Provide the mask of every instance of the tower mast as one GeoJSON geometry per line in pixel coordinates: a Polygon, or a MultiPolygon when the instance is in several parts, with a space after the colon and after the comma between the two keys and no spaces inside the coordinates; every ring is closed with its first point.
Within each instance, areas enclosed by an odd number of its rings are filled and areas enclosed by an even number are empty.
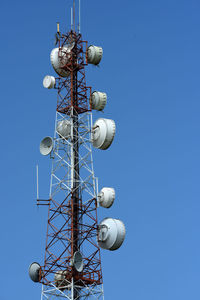
{"type": "Polygon", "coordinates": [[[92,93],[92,88],[86,85],[85,68],[88,64],[98,65],[102,58],[103,51],[101,47],[93,46],[88,47],[88,43],[82,39],[79,26],[77,33],[75,25],[75,0],[73,0],[73,25],[71,31],[61,34],[57,24],[56,43],[57,47],[53,49],[50,56],[52,66],[59,77],[47,75],[42,82],[45,88],[57,90],[57,100],[54,138],[48,137],[44,138],[40,144],[40,154],[45,155],[50,155],[52,162],[52,166],[50,186],[50,197],[46,200],[37,199],[37,205],[48,205],[48,217],[44,264],[32,263],[29,269],[29,275],[33,281],[42,283],[42,293],[41,300],[61,298],[72,300],[94,299],[103,300],[104,298],[102,273],[100,251],[100,247],[109,250],[117,250],[123,242],[125,235],[125,226],[119,219],[106,218],[99,225],[97,218],[97,209],[99,205],[108,209],[113,203],[115,196],[114,188],[104,188],[98,193],[97,179],[94,174],[92,151],[92,146],[104,150],[111,146],[115,133],[115,124],[113,120],[100,118],[93,125],[92,118],[92,109],[102,111],[106,105],[107,99],[106,93],[96,91],[92,93]]]}

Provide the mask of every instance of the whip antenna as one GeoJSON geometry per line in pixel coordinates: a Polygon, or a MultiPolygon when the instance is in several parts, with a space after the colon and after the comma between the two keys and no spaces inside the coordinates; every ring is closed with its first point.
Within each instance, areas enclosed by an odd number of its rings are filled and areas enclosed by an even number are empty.
{"type": "Polygon", "coordinates": [[[81,31],[81,0],[79,0],[79,21],[78,30],[80,34],[81,31]]]}

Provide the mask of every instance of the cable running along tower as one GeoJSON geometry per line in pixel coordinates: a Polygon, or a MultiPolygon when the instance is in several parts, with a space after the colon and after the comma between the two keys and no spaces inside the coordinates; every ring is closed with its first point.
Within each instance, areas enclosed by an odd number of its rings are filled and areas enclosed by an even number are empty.
{"type": "MultiPolygon", "coordinates": [[[[48,209],[48,219],[45,252],[43,266],[34,261],[29,268],[29,276],[33,281],[42,283],[42,289],[41,300],[60,298],[74,300],[81,299],[104,299],[100,249],[115,250],[119,248],[125,239],[125,227],[121,220],[110,218],[106,218],[98,224],[97,215],[98,206],[109,208],[113,204],[115,197],[115,189],[110,187],[104,187],[98,194],[98,181],[94,174],[92,152],[92,147],[104,150],[111,146],[115,133],[115,122],[110,119],[101,118],[92,123],[92,110],[102,111],[106,105],[107,99],[106,92],[94,91],[86,85],[85,68],[88,64],[98,65],[102,58],[103,52],[102,48],[92,45],[88,47],[88,43],[82,39],[80,31],[80,20],[77,31],[75,25],[75,0],[73,0],[73,20],[70,32],[61,34],[58,23],[55,43],[56,47],[51,52],[50,61],[58,77],[47,75],[43,81],[43,87],[50,89],[55,89],[57,93],[56,117],[54,137],[45,137],[40,144],[40,154],[49,155],[52,160],[52,165],[49,200],[41,200],[37,195],[37,205],[46,205],[48,209]]],[[[79,15],[80,13],[80,0],[79,2],[79,15]]]]}

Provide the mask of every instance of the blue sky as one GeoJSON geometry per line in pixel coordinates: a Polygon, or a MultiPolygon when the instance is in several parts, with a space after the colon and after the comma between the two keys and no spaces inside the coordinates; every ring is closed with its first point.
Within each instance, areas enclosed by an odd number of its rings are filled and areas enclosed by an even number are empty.
{"type": "MultiPolygon", "coordinates": [[[[116,252],[102,251],[105,299],[168,300],[196,300],[200,298],[200,217],[199,185],[200,177],[200,120],[200,20],[199,16],[200,4],[198,0],[167,0],[103,1],[82,0],[82,35],[91,44],[102,45],[104,53],[100,68],[87,67],[87,83],[97,90],[105,91],[108,95],[108,103],[103,116],[116,120],[117,129],[116,137],[111,147],[106,151],[94,150],[94,161],[95,173],[99,178],[99,186],[113,186],[116,190],[116,202],[109,211],[99,210],[99,219],[109,216],[122,219],[126,225],[127,233],[123,246],[116,252]]],[[[39,143],[44,136],[53,135],[56,101],[56,92],[45,90],[42,86],[43,77],[47,74],[54,74],[49,58],[57,21],[61,21],[61,30],[69,30],[71,0],[23,1],[1,1],[0,6],[1,67],[1,216],[0,220],[1,236],[1,300],[19,299],[24,300],[40,299],[41,286],[33,283],[28,276],[28,266],[33,261],[43,262],[47,215],[46,208],[37,209],[35,204],[36,192],[35,167],[39,163],[41,198],[48,197],[51,161],[39,154],[39,143]]],[[[102,116],[100,113],[94,113],[94,119],[102,116]]]]}

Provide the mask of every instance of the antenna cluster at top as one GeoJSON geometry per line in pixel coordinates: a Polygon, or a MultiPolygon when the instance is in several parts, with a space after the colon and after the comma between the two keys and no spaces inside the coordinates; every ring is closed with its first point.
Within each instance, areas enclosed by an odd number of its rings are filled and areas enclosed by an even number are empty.
{"type": "MultiPolygon", "coordinates": [[[[76,13],[75,0],[73,0],[73,6],[71,8],[71,30],[76,31],[76,17],[75,19],[76,13]]],[[[77,27],[79,34],[81,30],[81,0],[77,0],[79,1],[78,4],[78,23],[77,27]]]]}

